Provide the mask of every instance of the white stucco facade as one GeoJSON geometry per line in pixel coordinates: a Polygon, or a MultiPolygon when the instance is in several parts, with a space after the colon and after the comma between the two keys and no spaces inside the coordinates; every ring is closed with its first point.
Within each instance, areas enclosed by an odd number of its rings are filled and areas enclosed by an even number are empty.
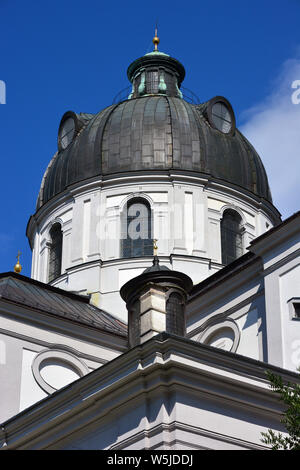
{"type": "MultiPolygon", "coordinates": [[[[8,421],[0,432],[0,443],[10,449],[55,450],[173,450],[263,450],[268,448],[261,441],[261,434],[268,426],[277,431],[285,431],[280,421],[282,406],[270,389],[261,363],[222,351],[216,348],[203,347],[196,343],[182,338],[159,335],[137,348],[132,349],[115,360],[77,381],[49,399],[36,404],[31,410],[30,418],[24,413],[8,421]]],[[[296,378],[275,367],[272,372],[282,373],[284,380],[296,378]]]]}
{"type": "Polygon", "coordinates": [[[299,273],[300,253],[300,214],[297,213],[286,221],[266,234],[252,241],[248,248],[250,255],[239,263],[224,275],[220,272],[218,277],[208,279],[206,285],[196,287],[188,303],[186,311],[187,319],[187,336],[194,340],[215,346],[294,371],[300,367],[300,319],[297,313],[300,303],[299,273]]]}
{"type": "Polygon", "coordinates": [[[0,423],[25,409],[71,382],[85,375],[116,357],[127,349],[126,339],[85,326],[71,322],[66,318],[58,318],[57,316],[35,311],[31,308],[20,305],[16,306],[2,299],[0,303],[0,370],[1,376],[0,399],[0,423]]]}
{"type": "Polygon", "coordinates": [[[63,246],[61,276],[50,283],[64,289],[92,295],[93,303],[127,322],[126,306],[119,295],[119,289],[130,279],[140,274],[147,267],[151,265],[151,257],[130,258],[122,258],[121,247],[121,219],[126,203],[135,198],[142,198],[150,204],[152,223],[152,237],[158,240],[158,254],[163,264],[171,268],[189,274],[195,285],[222,267],[220,222],[225,209],[233,209],[241,216],[243,229],[243,249],[245,253],[249,243],[274,225],[278,219],[278,211],[268,202],[263,203],[253,195],[230,187],[224,184],[211,183],[200,176],[171,175],[111,178],[105,181],[94,181],[75,186],[52,200],[42,207],[30,222],[28,230],[33,249],[32,278],[48,283],[48,269],[50,240],[49,232],[53,224],[57,222],[61,225],[63,234],[63,246]]]}
{"type": "Polygon", "coordinates": [[[185,74],[183,66],[168,55],[155,51],[131,63],[128,70],[133,89],[128,99],[108,107],[94,115],[69,111],[62,117],[58,134],[58,151],[49,164],[42,181],[35,214],[29,218],[27,234],[32,250],[31,279],[17,272],[0,274],[0,449],[57,449],[198,450],[202,449],[259,450],[268,448],[261,442],[261,433],[269,428],[282,432],[282,404],[270,389],[265,370],[281,375],[284,381],[299,381],[296,370],[300,363],[300,212],[283,222],[273,205],[266,172],[256,151],[236,127],[234,112],[228,100],[219,96],[199,105],[185,102],[179,89],[185,74]],[[148,214],[144,218],[151,227],[142,250],[124,249],[124,232],[129,243],[130,203],[143,200],[148,214]]]}

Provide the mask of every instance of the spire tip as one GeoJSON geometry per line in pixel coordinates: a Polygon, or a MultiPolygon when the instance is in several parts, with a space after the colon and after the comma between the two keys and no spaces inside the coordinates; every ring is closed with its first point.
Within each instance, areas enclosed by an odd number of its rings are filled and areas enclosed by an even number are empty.
{"type": "Polygon", "coordinates": [[[160,41],[157,35],[157,24],[156,22],[155,31],[155,35],[153,39],[154,48],[156,48],[153,50],[158,51],[158,45],[160,41]]]}

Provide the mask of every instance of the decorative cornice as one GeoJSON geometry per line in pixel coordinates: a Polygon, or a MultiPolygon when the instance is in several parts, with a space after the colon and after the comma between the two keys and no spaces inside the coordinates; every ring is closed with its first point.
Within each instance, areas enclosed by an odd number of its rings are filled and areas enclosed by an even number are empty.
{"type": "Polygon", "coordinates": [[[127,348],[127,337],[119,335],[115,332],[112,332],[77,321],[69,319],[65,317],[61,317],[42,311],[37,308],[31,307],[1,298],[0,299],[0,311],[2,315],[9,315],[10,319],[15,318],[20,321],[27,321],[33,324],[39,325],[43,328],[49,329],[56,331],[60,334],[71,336],[95,343],[124,352],[127,348]]]}
{"type": "MultiPolygon", "coordinates": [[[[250,251],[258,255],[262,256],[269,251],[279,244],[283,243],[286,238],[290,238],[297,233],[300,233],[300,211],[299,211],[288,218],[278,225],[272,228],[260,236],[253,240],[248,248],[250,251]]],[[[300,242],[300,236],[299,239],[300,242]]]]}
{"type": "Polygon", "coordinates": [[[75,433],[109,415],[112,410],[147,393],[161,393],[161,387],[172,390],[176,385],[176,389],[186,390],[198,396],[206,397],[244,409],[264,418],[268,417],[279,422],[282,411],[282,405],[269,387],[265,372],[268,369],[283,376],[284,381],[300,381],[297,374],[245,357],[199,344],[190,340],[163,333],[136,347],[23,411],[3,424],[9,449],[39,449],[54,448],[60,442],[75,433]],[[96,404],[101,402],[101,408],[96,404]]]}
{"type": "MultiPolygon", "coordinates": [[[[179,421],[174,421],[170,423],[164,423],[154,426],[150,429],[141,431],[130,437],[119,442],[113,446],[111,446],[109,450],[123,450],[144,439],[154,437],[166,432],[170,434],[175,431],[183,431],[187,433],[191,433],[197,436],[197,438],[202,437],[217,440],[223,443],[238,447],[242,450],[244,449],[255,450],[264,450],[269,449],[267,446],[254,444],[245,440],[234,438],[228,435],[209,431],[201,427],[188,425],[179,421]]],[[[161,442],[165,446],[170,447],[170,450],[174,448],[173,446],[179,443],[183,445],[185,449],[189,449],[191,446],[191,442],[176,439],[175,441],[161,442]]],[[[207,447],[202,445],[196,446],[193,443],[192,447],[194,451],[195,447],[198,450],[212,450],[207,447]]],[[[150,448],[146,448],[145,450],[150,450],[150,448]]]]}
{"type": "MultiPolygon", "coordinates": [[[[216,323],[220,323],[229,318],[233,318],[234,313],[240,311],[247,306],[252,304],[259,298],[264,294],[264,289],[259,289],[256,293],[237,303],[237,304],[230,308],[217,314],[213,313],[206,318],[201,325],[197,327],[192,329],[186,336],[189,338],[193,337],[202,332],[212,324],[216,323]]],[[[209,303],[215,301],[215,297],[212,293],[212,297],[201,305],[202,306],[197,305],[197,313],[199,313],[199,310],[204,311],[209,303]]],[[[186,312],[188,317],[193,316],[193,312],[186,312]]]]}
{"type": "Polygon", "coordinates": [[[231,290],[236,289],[238,285],[248,281],[262,272],[262,264],[260,258],[252,253],[248,252],[237,259],[194,286],[189,298],[189,303],[201,295],[202,296],[222,283],[222,290],[226,289],[225,288],[224,284],[226,281],[231,283],[231,290]],[[233,278],[238,275],[238,283],[234,283],[233,278]],[[244,277],[240,276],[244,273],[244,277]]]}
{"type": "Polygon", "coordinates": [[[257,210],[261,211],[277,223],[281,221],[279,211],[270,202],[239,186],[198,172],[170,170],[152,171],[143,170],[145,171],[125,172],[104,177],[100,176],[81,181],[71,185],[62,192],[52,198],[38,209],[34,215],[30,216],[27,226],[26,234],[32,249],[32,243],[31,239],[35,230],[39,225],[45,216],[47,216],[58,207],[69,202],[72,202],[77,195],[84,195],[102,188],[124,187],[128,188],[133,185],[139,184],[156,183],[154,182],[171,184],[178,183],[190,184],[197,186],[203,186],[206,191],[212,190],[220,194],[227,194],[230,196],[243,201],[257,210]]]}

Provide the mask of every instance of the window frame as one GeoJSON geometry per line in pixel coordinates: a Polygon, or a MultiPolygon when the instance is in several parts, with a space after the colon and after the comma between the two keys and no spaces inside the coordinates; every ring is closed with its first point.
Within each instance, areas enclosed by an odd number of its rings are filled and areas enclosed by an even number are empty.
{"type": "MultiPolygon", "coordinates": [[[[153,256],[153,213],[151,205],[149,201],[145,197],[141,196],[136,196],[127,200],[124,205],[121,214],[121,229],[120,252],[120,258],[124,259],[129,258],[135,258],[147,256],[153,256]],[[124,251],[129,248],[123,245],[128,244],[129,237],[128,236],[128,226],[130,222],[128,222],[128,210],[135,204],[143,204],[147,208],[148,214],[148,238],[142,240],[150,240],[146,245],[146,249],[148,246],[149,253],[145,252],[145,244],[143,243],[142,249],[141,253],[133,254],[133,243],[131,243],[130,250],[129,254],[124,251]]],[[[136,217],[130,216],[132,218],[131,222],[136,217]]],[[[136,239],[141,240],[141,238],[136,239]]]]}
{"type": "Polygon", "coordinates": [[[226,266],[234,261],[244,254],[244,239],[243,235],[245,230],[244,225],[244,221],[242,215],[236,209],[231,207],[226,207],[222,214],[222,217],[220,221],[220,230],[221,252],[221,263],[226,266]],[[236,217],[239,221],[239,231],[231,230],[227,221],[228,226],[225,225],[226,221],[226,214],[236,217]],[[233,232],[235,235],[235,243],[234,245],[235,257],[229,253],[228,252],[228,247],[233,248],[233,243],[230,247],[228,240],[226,241],[225,235],[227,234],[227,240],[228,238],[228,233],[230,236],[233,232]],[[240,244],[237,244],[237,235],[240,239],[240,244]],[[240,254],[236,255],[239,248],[240,250],[240,254]],[[227,247],[227,253],[225,250],[227,247]]]}
{"type": "Polygon", "coordinates": [[[300,321],[300,313],[299,316],[296,314],[295,304],[297,304],[298,308],[300,308],[300,297],[294,297],[290,299],[289,299],[287,303],[288,303],[289,313],[289,318],[294,321],[300,321]]]}
{"type": "Polygon", "coordinates": [[[221,96],[216,96],[209,101],[207,107],[207,111],[206,109],[208,120],[212,128],[224,135],[226,136],[230,136],[234,135],[236,127],[236,121],[234,112],[232,107],[228,100],[225,97],[221,96]],[[231,127],[229,132],[224,132],[217,127],[214,121],[213,116],[213,108],[216,103],[220,103],[227,108],[231,118],[231,127]]]}
{"type": "Polygon", "coordinates": [[[60,222],[56,222],[52,224],[52,225],[49,231],[49,236],[50,240],[48,244],[49,248],[48,257],[48,282],[51,282],[60,276],[62,271],[62,264],[63,242],[63,235],[62,226],[60,222]],[[60,234],[59,232],[60,240],[53,240],[53,234],[54,230],[59,227],[60,234]],[[56,264],[54,267],[52,271],[52,264],[56,264]],[[59,257],[56,255],[58,250],[59,257]],[[56,265],[58,263],[58,268],[56,265]],[[54,257],[54,259],[51,258],[54,257]],[[56,249],[56,254],[55,252],[56,249]]]}

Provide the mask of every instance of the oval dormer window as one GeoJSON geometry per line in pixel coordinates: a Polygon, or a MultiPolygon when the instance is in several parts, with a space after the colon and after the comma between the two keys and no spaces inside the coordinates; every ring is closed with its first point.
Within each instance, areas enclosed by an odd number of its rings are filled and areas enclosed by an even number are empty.
{"type": "Polygon", "coordinates": [[[78,126],[76,114],[70,111],[66,113],[65,113],[62,119],[59,127],[58,138],[58,146],[59,150],[64,150],[70,145],[77,133],[77,130],[78,126]]]}
{"type": "Polygon", "coordinates": [[[221,97],[216,97],[210,101],[208,108],[208,116],[211,126],[221,132],[225,134],[230,134],[234,132],[235,126],[235,119],[233,111],[231,106],[229,102],[225,98],[221,97]]]}

